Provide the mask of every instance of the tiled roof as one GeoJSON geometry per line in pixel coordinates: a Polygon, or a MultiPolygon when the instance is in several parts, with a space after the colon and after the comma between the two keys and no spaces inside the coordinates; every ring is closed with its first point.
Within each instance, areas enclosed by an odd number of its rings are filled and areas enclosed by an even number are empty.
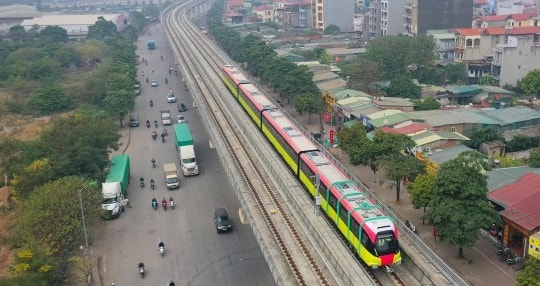
{"type": "Polygon", "coordinates": [[[483,34],[488,35],[503,35],[507,32],[506,31],[504,27],[488,27],[483,30],[483,34]]]}
{"type": "Polygon", "coordinates": [[[522,227],[530,231],[531,231],[540,226],[540,209],[538,206],[538,202],[540,202],[540,175],[534,172],[530,172],[521,177],[515,182],[498,189],[488,194],[489,199],[498,203],[505,207],[505,210],[501,212],[502,215],[522,227]]]}
{"type": "Polygon", "coordinates": [[[260,6],[253,8],[253,11],[262,11],[273,10],[273,6],[271,5],[263,5],[265,6],[260,6]]]}
{"type": "Polygon", "coordinates": [[[512,19],[516,21],[521,21],[530,19],[533,17],[537,16],[537,14],[535,13],[523,13],[519,14],[512,14],[507,17],[510,19],[512,19]]]}
{"type": "Polygon", "coordinates": [[[481,15],[480,20],[487,22],[496,21],[503,21],[507,19],[508,15],[487,15],[486,16],[482,16],[481,15]]]}
{"type": "Polygon", "coordinates": [[[459,28],[458,30],[457,28],[457,33],[458,33],[463,36],[473,36],[480,35],[482,31],[482,29],[480,28],[459,28]]]}
{"type": "Polygon", "coordinates": [[[514,27],[513,29],[509,30],[507,30],[507,34],[512,35],[519,35],[532,34],[536,34],[540,33],[540,26],[529,26],[525,27],[514,27]]]}
{"type": "Polygon", "coordinates": [[[488,4],[488,0],[474,0],[474,4],[477,5],[479,5],[488,4]]]}

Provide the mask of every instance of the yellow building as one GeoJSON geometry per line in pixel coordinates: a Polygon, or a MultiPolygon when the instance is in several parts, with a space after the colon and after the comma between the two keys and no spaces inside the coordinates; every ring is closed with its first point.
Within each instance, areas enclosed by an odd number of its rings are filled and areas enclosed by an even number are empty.
{"type": "Polygon", "coordinates": [[[540,260],[540,233],[537,232],[529,237],[529,248],[528,252],[529,256],[533,257],[540,260]]]}

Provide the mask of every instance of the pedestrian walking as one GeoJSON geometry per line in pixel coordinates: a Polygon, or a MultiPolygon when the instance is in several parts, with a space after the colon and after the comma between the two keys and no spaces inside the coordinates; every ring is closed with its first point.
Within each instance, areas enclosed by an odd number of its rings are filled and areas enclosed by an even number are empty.
{"type": "Polygon", "coordinates": [[[437,240],[437,230],[435,226],[433,228],[433,236],[436,243],[437,240]]]}

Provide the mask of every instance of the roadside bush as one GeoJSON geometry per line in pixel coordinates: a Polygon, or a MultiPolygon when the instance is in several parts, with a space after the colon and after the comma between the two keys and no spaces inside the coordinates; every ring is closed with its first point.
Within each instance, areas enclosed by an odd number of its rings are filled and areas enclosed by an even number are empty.
{"type": "Polygon", "coordinates": [[[71,106],[72,102],[71,98],[67,95],[63,89],[58,87],[45,87],[38,90],[31,99],[28,104],[31,109],[41,114],[49,114],[66,110],[71,106]]]}
{"type": "Polygon", "coordinates": [[[507,145],[506,150],[508,152],[514,152],[526,150],[537,147],[539,147],[539,143],[540,137],[533,137],[522,135],[517,135],[510,141],[506,142],[507,145]]]}

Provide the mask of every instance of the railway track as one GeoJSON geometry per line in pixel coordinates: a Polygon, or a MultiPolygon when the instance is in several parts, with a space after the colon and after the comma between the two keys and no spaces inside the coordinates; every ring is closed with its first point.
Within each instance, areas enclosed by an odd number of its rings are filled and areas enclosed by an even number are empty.
{"type": "Polygon", "coordinates": [[[217,124],[219,132],[223,138],[228,138],[225,142],[256,203],[291,270],[298,285],[313,285],[313,277],[317,280],[319,285],[332,285],[310,251],[306,243],[289,216],[283,208],[279,199],[272,190],[272,185],[257,165],[256,161],[251,155],[241,137],[234,132],[235,128],[225,114],[227,110],[222,110],[221,105],[210,95],[214,94],[206,85],[212,80],[208,78],[208,70],[203,69],[195,60],[204,59],[205,65],[212,66],[215,78],[219,78],[219,67],[225,63],[220,61],[209,54],[203,55],[204,48],[196,40],[200,35],[193,35],[193,31],[187,28],[192,25],[181,7],[166,12],[163,18],[168,26],[173,27],[170,31],[174,40],[170,42],[179,52],[182,61],[191,69],[186,69],[187,73],[186,77],[195,79],[190,88],[196,88],[203,95],[202,100],[213,111],[209,114],[217,124]],[[187,50],[192,49],[199,46],[200,56],[188,56],[187,50]],[[289,232],[284,234],[284,227],[279,227],[283,222],[289,232]],[[180,19],[179,24],[172,19],[180,19]],[[301,253],[303,257],[299,257],[296,253],[301,253]],[[279,214],[279,219],[274,215],[279,214]],[[192,35],[187,37],[181,35],[192,35]],[[272,211],[277,208],[277,212],[272,211]]]}
{"type": "MultiPolygon", "coordinates": [[[[206,85],[217,80],[220,85],[221,67],[227,63],[225,54],[217,55],[214,49],[207,49],[208,42],[203,42],[197,28],[193,26],[186,11],[194,12],[192,8],[185,8],[190,5],[186,2],[163,12],[162,19],[170,35],[170,41],[183,65],[184,80],[189,86],[194,97],[198,94],[203,95],[199,98],[210,111],[209,114],[218,127],[217,130],[222,138],[227,138],[226,145],[232,155],[237,167],[278,246],[293,274],[298,285],[314,285],[314,277],[318,285],[335,285],[336,281],[328,278],[325,272],[326,267],[320,266],[318,261],[310,251],[310,247],[284,208],[280,198],[273,190],[273,186],[267,178],[268,176],[258,166],[257,161],[246,147],[247,142],[235,132],[235,126],[229,122],[232,116],[219,100],[223,100],[211,95],[220,94],[206,85]],[[197,63],[203,59],[204,64],[197,63]],[[195,49],[198,55],[193,55],[195,49]],[[211,69],[204,68],[209,65],[211,69]]],[[[395,273],[388,273],[386,279],[374,274],[371,269],[366,269],[377,285],[406,285],[395,273]]]]}

